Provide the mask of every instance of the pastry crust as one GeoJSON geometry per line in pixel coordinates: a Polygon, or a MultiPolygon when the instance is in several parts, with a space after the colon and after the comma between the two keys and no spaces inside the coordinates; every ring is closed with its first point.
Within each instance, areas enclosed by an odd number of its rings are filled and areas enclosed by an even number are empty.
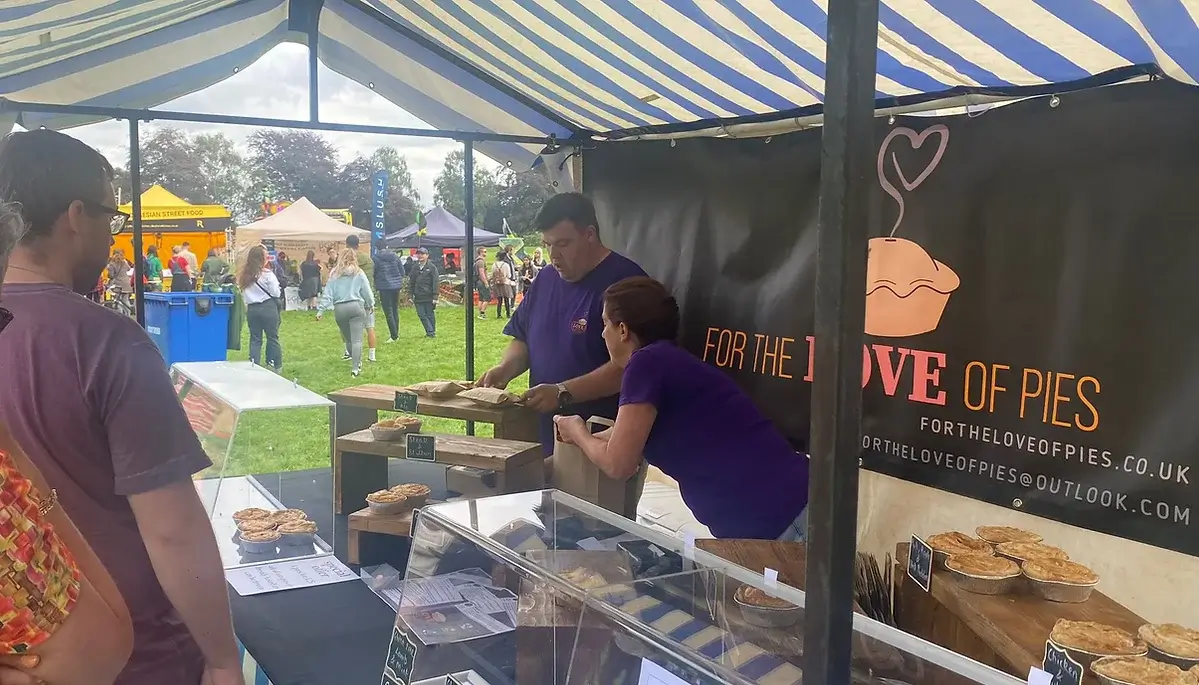
{"type": "Polygon", "coordinates": [[[1002,555],[1022,561],[1037,559],[1051,559],[1068,560],[1069,556],[1065,551],[1057,547],[1033,542],[1008,542],[996,545],[995,551],[1002,555]]]}
{"type": "Polygon", "coordinates": [[[767,593],[763,590],[749,585],[742,585],[735,594],[735,599],[743,604],[758,608],[771,609],[790,609],[795,608],[795,605],[782,599],[773,596],[767,593]]]}
{"type": "Polygon", "coordinates": [[[410,483],[405,483],[390,488],[390,492],[401,495],[405,497],[412,498],[424,496],[428,496],[432,490],[429,487],[422,484],[410,483]]]}
{"type": "Polygon", "coordinates": [[[279,540],[281,536],[280,533],[274,530],[268,531],[242,533],[241,536],[242,540],[249,542],[273,542],[279,540]]]}
{"type": "Polygon", "coordinates": [[[277,524],[269,519],[253,519],[239,522],[237,527],[240,532],[247,533],[261,532],[275,530],[277,524]]]}
{"type": "Polygon", "coordinates": [[[281,524],[277,530],[283,534],[305,534],[316,533],[318,529],[317,525],[310,521],[305,520],[303,521],[294,521],[281,524]]]}
{"type": "Polygon", "coordinates": [[[1050,639],[1059,646],[1068,649],[1074,649],[1095,655],[1106,656],[1134,656],[1147,654],[1146,642],[1128,632],[1112,626],[1090,621],[1074,621],[1060,618],[1055,624],[1050,634],[1050,639]]]}
{"type": "Polygon", "coordinates": [[[1176,666],[1157,661],[1141,656],[1113,656],[1096,660],[1091,666],[1091,670],[1098,675],[1132,685],[1194,685],[1194,679],[1176,666]]]}
{"type": "Polygon", "coordinates": [[[235,521],[260,520],[269,518],[272,512],[264,509],[251,507],[237,511],[231,516],[235,521]]]}
{"type": "Polygon", "coordinates": [[[402,502],[406,500],[405,496],[389,490],[380,490],[366,496],[367,502],[384,503],[384,504],[402,502]]]}
{"type": "Polygon", "coordinates": [[[1190,660],[1199,658],[1199,631],[1182,626],[1178,624],[1170,623],[1166,624],[1147,624],[1140,627],[1138,633],[1140,637],[1157,650],[1169,656],[1190,660]]]}
{"type": "Polygon", "coordinates": [[[935,551],[951,555],[958,554],[972,554],[976,553],[993,554],[993,548],[982,539],[976,538],[957,531],[951,531],[930,536],[924,541],[935,551]]]}
{"type": "Polygon", "coordinates": [[[974,577],[999,579],[1014,577],[1020,575],[1020,566],[1015,562],[1006,558],[980,553],[973,554],[961,554],[951,555],[946,562],[946,568],[974,577]]]}
{"type": "Polygon", "coordinates": [[[307,520],[307,515],[303,511],[295,509],[283,509],[271,513],[270,519],[277,523],[284,523],[294,521],[298,521],[307,520]]]}
{"type": "Polygon", "coordinates": [[[1043,537],[1036,533],[1013,527],[1005,526],[979,526],[975,531],[978,537],[992,544],[997,544],[1013,542],[1024,542],[1037,543],[1042,542],[1043,537]]]}
{"type": "Polygon", "coordinates": [[[1060,583],[1074,585],[1093,585],[1099,582],[1099,576],[1087,567],[1077,563],[1062,559],[1044,558],[1029,560],[1023,563],[1022,568],[1025,575],[1031,579],[1037,581],[1060,583]]]}
{"type": "Polygon", "coordinates": [[[580,567],[560,573],[561,578],[585,590],[590,590],[605,586],[609,583],[599,573],[583,567],[580,567]]]}
{"type": "Polygon", "coordinates": [[[422,422],[419,418],[402,416],[381,420],[372,425],[373,427],[387,429],[411,429],[421,426],[422,422]]]}

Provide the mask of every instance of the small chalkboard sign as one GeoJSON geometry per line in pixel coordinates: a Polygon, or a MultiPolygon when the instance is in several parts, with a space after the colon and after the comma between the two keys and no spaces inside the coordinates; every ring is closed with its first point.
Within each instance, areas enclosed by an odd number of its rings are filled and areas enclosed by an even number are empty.
{"type": "Polygon", "coordinates": [[[275,251],[276,247],[274,239],[264,239],[261,241],[264,248],[269,251],[275,251]]]}
{"type": "Polygon", "coordinates": [[[417,413],[418,397],[415,393],[400,391],[396,391],[394,401],[394,410],[409,413],[417,413]]]}
{"type": "Polygon", "coordinates": [[[411,460],[432,462],[436,462],[436,437],[432,435],[415,434],[409,433],[406,437],[406,459],[411,460]]]}
{"type": "Polygon", "coordinates": [[[933,551],[931,547],[916,535],[912,535],[908,554],[907,575],[911,578],[926,592],[930,590],[933,567],[933,551]]]}
{"type": "Polygon", "coordinates": [[[1064,650],[1048,640],[1046,642],[1043,663],[1043,670],[1053,676],[1053,685],[1081,685],[1084,671],[1083,667],[1064,650]]]}
{"type": "Polygon", "coordinates": [[[386,657],[385,666],[382,677],[381,685],[409,685],[414,665],[416,653],[416,645],[406,634],[402,633],[398,627],[393,626],[393,633],[386,657]]]}

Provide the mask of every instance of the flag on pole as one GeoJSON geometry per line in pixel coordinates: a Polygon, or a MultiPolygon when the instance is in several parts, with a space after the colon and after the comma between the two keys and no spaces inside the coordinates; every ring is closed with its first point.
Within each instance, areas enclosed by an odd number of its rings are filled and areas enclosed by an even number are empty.
{"type": "Polygon", "coordinates": [[[502,228],[504,233],[508,235],[512,234],[512,232],[507,221],[506,216],[502,221],[502,228]]]}

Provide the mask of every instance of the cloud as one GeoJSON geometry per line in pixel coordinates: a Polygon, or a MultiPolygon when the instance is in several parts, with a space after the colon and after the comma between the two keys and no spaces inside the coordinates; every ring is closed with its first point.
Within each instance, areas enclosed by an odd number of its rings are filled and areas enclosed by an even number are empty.
{"type": "MultiPolygon", "coordinates": [[[[283,42],[252,65],[224,81],[162,105],[161,109],[202,113],[308,120],[307,47],[283,42]]],[[[321,65],[318,74],[321,121],[428,129],[432,127],[369,89],[321,65]]],[[[416,189],[427,206],[433,202],[433,183],[442,166],[445,155],[461,146],[457,142],[439,139],[336,132],[322,132],[335,146],[343,163],[360,154],[366,155],[381,146],[395,146],[407,159],[416,189]]],[[[69,130],[70,134],[97,148],[116,164],[124,166],[128,158],[128,123],[123,121],[109,121],[69,130]]],[[[189,133],[223,133],[240,145],[256,128],[202,123],[165,122],[189,133]]],[[[482,156],[476,158],[479,166],[500,167],[482,156]]],[[[142,123],[143,136],[161,123],[142,123]]]]}

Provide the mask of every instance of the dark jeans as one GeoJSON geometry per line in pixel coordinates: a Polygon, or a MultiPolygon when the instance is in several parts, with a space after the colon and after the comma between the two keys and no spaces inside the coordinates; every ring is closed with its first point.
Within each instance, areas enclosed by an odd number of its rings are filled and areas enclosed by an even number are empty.
{"type": "Polygon", "coordinates": [[[266,365],[278,369],[282,369],[282,351],[278,335],[280,323],[280,313],[277,305],[272,299],[265,302],[247,305],[247,321],[250,333],[250,341],[249,358],[252,363],[260,365],[264,334],[266,339],[266,365]]]}
{"type": "Polygon", "coordinates": [[[435,335],[436,331],[435,308],[432,302],[415,302],[414,304],[418,317],[423,325],[427,336],[431,337],[435,335]]]}
{"type": "Polygon", "coordinates": [[[390,335],[390,339],[395,340],[399,338],[399,314],[398,310],[399,294],[399,290],[379,290],[381,308],[385,315],[390,335]]]}
{"type": "Polygon", "coordinates": [[[186,276],[173,276],[171,286],[171,292],[189,292],[193,291],[193,286],[192,279],[186,276]]]}

